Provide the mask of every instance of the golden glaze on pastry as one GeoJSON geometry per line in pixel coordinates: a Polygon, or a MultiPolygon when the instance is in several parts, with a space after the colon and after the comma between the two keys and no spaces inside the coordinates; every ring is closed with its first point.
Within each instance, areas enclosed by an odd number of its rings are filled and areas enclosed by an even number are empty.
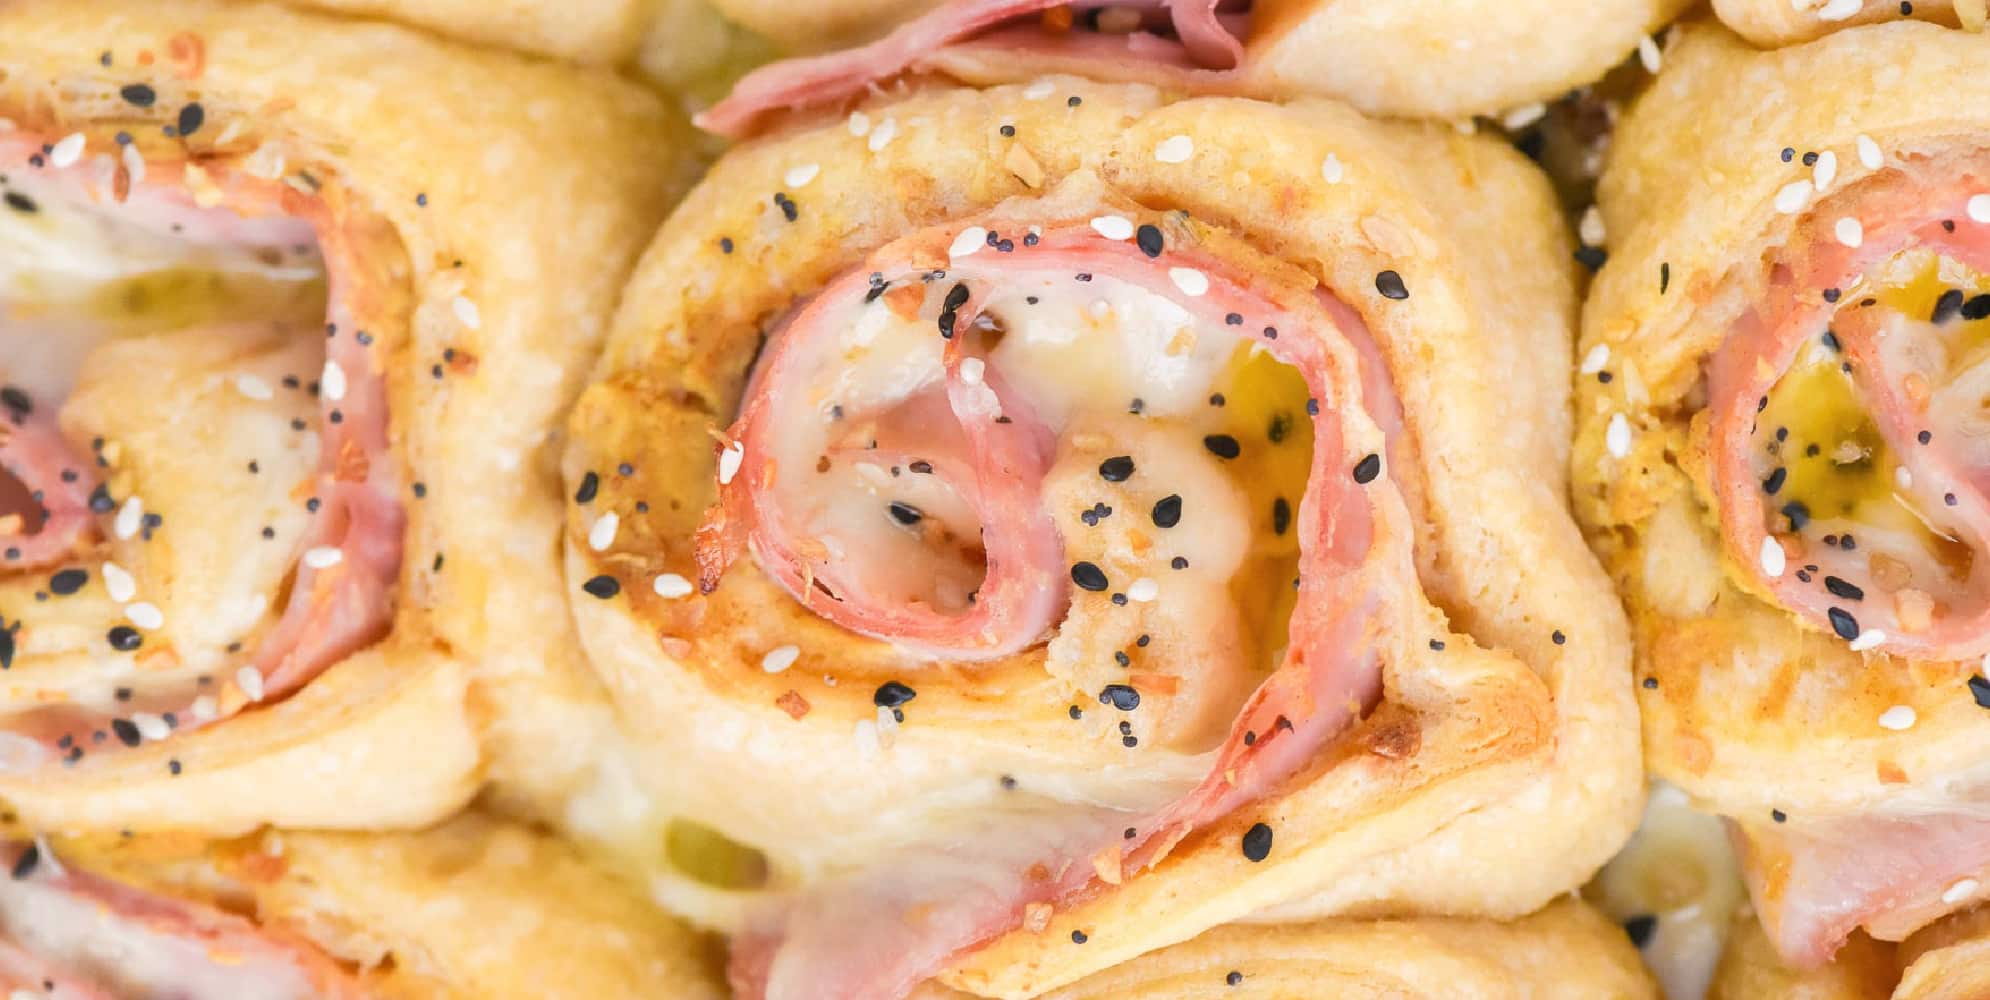
{"type": "Polygon", "coordinates": [[[574,659],[557,579],[520,568],[553,563],[558,513],[545,439],[581,377],[625,268],[680,180],[673,122],[653,99],[609,79],[439,43],[407,31],[244,5],[30,2],[0,9],[0,111],[10,283],[0,294],[0,368],[7,370],[8,471],[44,490],[50,530],[9,519],[10,568],[0,578],[11,772],[0,790],[30,825],[242,831],[264,821],[339,827],[425,822],[459,805],[488,777],[519,797],[556,791],[584,768],[602,709],[592,681],[574,659]]]}
{"type": "MultiPolygon", "coordinates": [[[[1369,921],[1342,919],[1290,925],[1234,924],[1140,957],[1043,996],[1043,1000],[1141,1000],[1209,996],[1259,998],[1313,997],[1472,1000],[1530,997],[1545,1000],[1657,1000],[1659,995],[1622,930],[1585,904],[1565,898],[1530,916],[1508,922],[1432,917],[1369,921]]],[[[915,993],[917,1000],[963,1000],[968,995],[929,986],[915,993]]]]}
{"type": "Polygon", "coordinates": [[[1907,3],[1890,3],[1883,0],[1714,0],[1713,7],[1720,19],[1732,29],[1757,46],[1772,47],[1815,39],[1842,28],[1910,17],[1974,31],[1982,31],[1986,22],[1985,0],[1913,0],[1907,3]]]}
{"type": "Polygon", "coordinates": [[[747,134],[782,107],[836,107],[905,72],[933,72],[976,85],[1026,81],[1050,73],[1070,72],[1110,81],[1151,83],[1178,92],[1270,98],[1329,96],[1376,114],[1459,118],[1550,99],[1601,76],[1686,6],[1685,0],[1621,0],[1575,4],[1538,0],[1516,3],[1485,0],[1266,0],[1238,5],[1211,0],[1150,0],[1092,6],[1043,0],[958,0],[936,5],[885,5],[863,0],[819,4],[804,18],[762,0],[717,0],[720,9],[803,51],[819,51],[858,33],[881,37],[869,44],[840,53],[778,63],[746,76],[732,96],[700,117],[703,126],[728,135],[747,134]]]}
{"type": "Polygon", "coordinates": [[[1990,299],[1973,299],[1987,215],[1974,200],[1986,186],[1981,133],[1990,105],[1955,89],[1990,56],[1986,37],[1912,22],[1844,30],[1820,41],[1763,54],[1712,24],[1686,26],[1661,75],[1622,123],[1598,194],[1611,252],[1585,307],[1574,472],[1577,510],[1625,595],[1634,623],[1648,762],[1655,773],[1735,823],[1759,912],[1788,961],[1816,965],[1858,924],[1890,940],[1974,899],[1986,868],[1980,786],[1990,689],[1980,675],[1978,495],[1969,487],[1973,358],[1965,347],[1990,299]]]}
{"type": "MultiPolygon", "coordinates": [[[[1321,429],[1325,491],[1292,506],[1302,548],[1323,497],[1375,505],[1375,551],[1399,553],[1398,570],[1363,569],[1400,625],[1362,635],[1342,655],[1377,652],[1381,700],[1275,789],[1191,830],[1148,872],[1151,844],[1078,853],[1101,877],[1080,897],[1025,909],[1039,930],[1014,930],[953,961],[944,982],[986,996],[1029,996],[1236,918],[1434,910],[1507,916],[1525,913],[1584,879],[1630,831],[1640,793],[1616,606],[1562,509],[1564,380],[1540,359],[1565,357],[1573,265],[1552,198],[1540,177],[1500,144],[1438,128],[1375,124],[1334,103],[1277,106],[1225,98],[1167,102],[1149,88],[1058,78],[1030,86],[922,91],[825,126],[736,148],[671,220],[638,269],[597,377],[576,408],[567,460],[569,589],[587,649],[642,750],[640,782],[654,798],[653,832],[624,847],[663,855],[662,896],[706,924],[754,931],[765,955],[767,907],[892,862],[946,865],[930,841],[961,830],[974,865],[1001,866],[984,832],[998,817],[1031,840],[1086,824],[1130,825],[1203,779],[1219,741],[1253,775],[1253,718],[1231,723],[1257,675],[1226,672],[1238,654],[1169,625],[1227,607],[1226,593],[1185,601],[1165,557],[1150,571],[1132,550],[1161,499],[1157,482],[1112,470],[1118,444],[1152,474],[1260,452],[1279,404],[1302,431],[1304,391],[1258,389],[1134,405],[1114,398],[1110,434],[1067,442],[1072,457],[1047,475],[1058,529],[1074,548],[1113,538],[1091,577],[1075,553],[1052,568],[1063,632],[1004,656],[1005,639],[939,663],[831,624],[782,589],[860,596],[868,584],[768,572],[746,551],[715,576],[695,536],[723,481],[760,484],[772,459],[711,435],[739,415],[754,358],[805,357],[764,336],[798,308],[809,336],[863,325],[808,325],[866,296],[943,331],[1001,291],[985,270],[1096,257],[1100,297],[1137,278],[1172,296],[1231,296],[1236,274],[1304,316],[1316,286],[1347,305],[1276,342],[1240,313],[1200,337],[1251,335],[1274,360],[1326,349],[1345,403],[1321,429]],[[1347,331],[1367,329],[1392,379],[1349,388],[1347,331]],[[1237,420],[1229,447],[1154,444],[1178,425],[1237,420]],[[1385,462],[1374,416],[1392,389],[1404,416],[1385,462]],[[956,281],[904,275],[901,252],[938,271],[961,254],[956,281]],[[1486,862],[1493,843],[1524,845],[1526,861],[1486,862]]],[[[1202,522],[1210,561],[1245,527],[1281,538],[1273,490],[1296,488],[1295,467],[1262,466],[1236,495],[1239,513],[1202,522]]],[[[1139,338],[1060,368],[1109,395],[1139,338]]],[[[1282,611],[1237,641],[1271,663],[1284,634],[1282,611]]],[[[879,499],[863,529],[917,524],[879,499]]],[[[1015,372],[998,357],[958,379],[965,388],[1015,372]]],[[[916,357],[944,339],[939,331],[889,342],[916,357]]],[[[839,414],[820,408],[795,425],[797,441],[839,414]]],[[[1004,597],[988,622],[998,636],[1016,605],[1004,597]]],[[[1298,734],[1321,729],[1304,706],[1291,709],[1298,734]]],[[[891,452],[945,445],[933,431],[891,452]]],[[[900,477],[926,474],[907,450],[900,477]]],[[[886,912],[842,923],[887,927],[886,912]]],[[[973,639],[941,629],[920,642],[973,639]]],[[[1284,582],[1291,569],[1239,579],[1284,582]]]]}
{"type": "Polygon", "coordinates": [[[49,993],[65,1000],[116,995],[257,996],[356,1000],[580,997],[716,999],[721,996],[707,942],[658,913],[637,892],[584,865],[566,844],[473,813],[424,832],[404,834],[268,832],[210,844],[188,836],[97,837],[12,844],[5,851],[12,877],[0,886],[0,987],[49,993]]]}

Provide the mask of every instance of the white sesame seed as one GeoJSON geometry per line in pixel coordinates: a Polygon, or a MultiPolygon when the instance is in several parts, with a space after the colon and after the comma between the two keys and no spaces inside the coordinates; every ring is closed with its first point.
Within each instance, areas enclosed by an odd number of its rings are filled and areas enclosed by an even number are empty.
{"type": "Polygon", "coordinates": [[[1501,124],[1508,130],[1516,131],[1530,126],[1545,116],[1547,106],[1542,102],[1533,102],[1510,109],[1501,119],[1501,124]]]}
{"type": "Polygon", "coordinates": [[[136,144],[127,144],[123,146],[120,158],[132,184],[136,185],[144,181],[146,174],[146,166],[143,158],[138,151],[136,144]]]}
{"type": "Polygon", "coordinates": [[[161,716],[149,713],[134,713],[130,720],[144,739],[156,741],[165,739],[172,732],[161,716]]]}
{"type": "Polygon", "coordinates": [[[260,401],[272,399],[274,394],[273,389],[267,381],[253,374],[244,374],[237,377],[235,385],[240,394],[250,399],[260,401]]]}
{"type": "Polygon", "coordinates": [[[1774,207],[1779,213],[1793,214],[1803,209],[1808,202],[1813,189],[1812,182],[1806,178],[1788,184],[1779,189],[1774,198],[1774,207]]]}
{"type": "Polygon", "coordinates": [[[1169,276],[1178,289],[1189,296],[1196,297],[1202,296],[1208,291],[1209,285],[1208,279],[1201,271],[1190,268],[1173,267],[1169,269],[1169,276]]]}
{"type": "Polygon", "coordinates": [[[1598,207],[1592,204],[1582,214],[1578,227],[1578,236],[1583,245],[1594,247],[1604,246],[1607,235],[1604,222],[1598,207]]]}
{"type": "Polygon", "coordinates": [[[1638,39],[1637,50],[1640,61],[1644,68],[1649,73],[1655,74],[1660,71],[1662,63],[1662,54],[1655,40],[1649,36],[1645,36],[1638,39]]]}
{"type": "Polygon", "coordinates": [[[148,602],[137,602],[125,606],[123,610],[128,620],[137,627],[148,630],[155,630],[163,627],[164,622],[163,613],[154,605],[148,602]]]}
{"type": "Polygon", "coordinates": [[[1834,235],[1840,243],[1849,248],[1857,248],[1861,246],[1863,241],[1863,226],[1857,218],[1845,217],[1838,220],[1834,226],[1834,235]]]}
{"type": "Polygon", "coordinates": [[[1158,584],[1152,578],[1142,577],[1134,581],[1127,589],[1125,593],[1129,600],[1140,602],[1152,602],[1158,595],[1158,584]]]}
{"type": "Polygon", "coordinates": [[[52,146],[49,155],[49,163],[56,168],[65,168],[73,165],[79,161],[85,149],[86,138],[82,132],[75,132],[61,139],[52,146]]]}
{"type": "Polygon", "coordinates": [[[1966,204],[1966,213],[1972,221],[1980,223],[1990,223],[1990,194],[1977,194],[1970,197],[1966,204]]]}
{"type": "Polygon", "coordinates": [[[1855,146],[1861,165],[1870,170],[1880,169],[1884,162],[1883,155],[1877,143],[1869,135],[1861,134],[1855,138],[1855,146]]]}
{"type": "Polygon", "coordinates": [[[1846,20],[1858,13],[1863,5],[1863,0],[1830,0],[1819,9],[1817,15],[1820,20],[1831,22],[1846,20]]]}
{"type": "Polygon", "coordinates": [[[1022,95],[1026,100],[1038,100],[1050,96],[1055,90],[1054,82],[1047,80],[1040,80],[1031,84],[1023,90],[1022,95]]]}
{"type": "Polygon", "coordinates": [[[1851,650],[1857,652],[1872,649],[1882,644],[1887,638],[1883,631],[1876,629],[1866,629],[1848,644],[1851,650]]]}
{"type": "Polygon", "coordinates": [[[1610,355],[1610,349],[1608,345],[1599,343],[1587,352],[1581,362],[1579,370],[1581,374],[1594,374],[1602,370],[1608,362],[1610,355]]]}
{"type": "Polygon", "coordinates": [[[1622,459],[1628,455],[1631,447],[1632,433],[1628,420],[1623,413],[1615,413],[1607,424],[1605,441],[1607,450],[1611,456],[1622,459]]]}
{"type": "Polygon", "coordinates": [[[971,226],[959,233],[949,247],[949,257],[956,259],[974,254],[985,246],[988,232],[984,227],[971,226]]]}
{"type": "Polygon", "coordinates": [[[743,445],[736,442],[722,449],[718,461],[718,477],[720,485],[728,485],[736,475],[740,468],[743,461],[743,445]]]}
{"type": "Polygon", "coordinates": [[[1941,899],[1944,904],[1951,905],[1958,903],[1972,896],[1978,890],[1980,883],[1974,878],[1963,878],[1950,885],[1942,894],[1941,899]]]}
{"type": "Polygon", "coordinates": [[[197,697],[191,705],[191,714],[197,721],[204,722],[211,721],[218,716],[218,703],[214,696],[204,694],[197,697]]]}
{"type": "Polygon", "coordinates": [[[237,685],[248,699],[253,702],[262,701],[265,691],[262,675],[252,666],[244,666],[236,671],[235,680],[237,685]]]}
{"type": "Polygon", "coordinates": [[[107,562],[102,564],[101,571],[107,593],[112,600],[121,604],[129,601],[136,595],[136,583],[130,573],[115,563],[107,562]]]}
{"type": "Polygon", "coordinates": [[[783,179],[785,184],[792,189],[804,187],[817,177],[820,171],[819,164],[810,163],[793,167],[786,171],[783,179]]]}
{"type": "Polygon", "coordinates": [[[1163,163],[1175,164],[1185,162],[1194,155],[1194,142],[1188,135],[1179,134],[1167,138],[1156,146],[1154,154],[1156,160],[1163,163]]]}
{"type": "Polygon", "coordinates": [[[1760,566],[1764,575],[1771,579],[1781,578],[1786,568],[1786,552],[1778,541],[1773,536],[1765,536],[1759,555],[1760,566]]]}
{"type": "Polygon", "coordinates": [[[1914,709],[1905,705],[1896,705],[1889,708],[1878,717],[1878,725],[1885,729],[1893,731],[1902,731],[1913,727],[1918,719],[1914,709]]]}
{"type": "Polygon", "coordinates": [[[476,304],[467,298],[459,295],[452,300],[452,310],[459,322],[469,329],[476,330],[481,326],[480,312],[476,304]]]}
{"type": "Polygon", "coordinates": [[[890,746],[891,740],[901,725],[896,711],[883,706],[876,706],[875,721],[881,745],[890,746]]]}
{"type": "Polygon", "coordinates": [[[1335,154],[1329,153],[1322,162],[1321,173],[1323,180],[1329,184],[1338,184],[1343,180],[1345,173],[1344,165],[1335,154]]]}
{"type": "Polygon", "coordinates": [[[335,546],[319,546],[307,549],[302,558],[305,565],[314,569],[325,569],[340,564],[343,559],[343,551],[335,546]]]}
{"type": "Polygon", "coordinates": [[[849,133],[854,136],[863,137],[871,131],[871,121],[868,115],[861,111],[853,111],[849,116],[846,123],[849,133]]]}
{"type": "Polygon", "coordinates": [[[653,583],[653,590],[658,596],[668,599],[676,599],[688,596],[693,592],[693,585],[684,577],[675,573],[665,573],[656,577],[653,583]]]}
{"type": "Polygon", "coordinates": [[[1905,465],[1895,467],[1894,478],[1897,486],[1902,489],[1908,489],[1912,488],[1913,478],[1912,473],[1905,465]]]}
{"type": "Polygon", "coordinates": [[[342,366],[335,360],[328,359],[325,363],[320,379],[320,391],[324,399],[334,402],[342,400],[347,392],[347,381],[342,366]]]}
{"type": "Polygon", "coordinates": [[[1824,151],[1819,154],[1813,167],[1813,182],[1816,189],[1819,193],[1826,191],[1835,180],[1837,169],[1837,159],[1834,152],[1824,151]]]}
{"type": "Polygon", "coordinates": [[[603,513],[595,522],[589,530],[588,541],[591,549],[598,552],[604,551],[613,544],[619,527],[619,517],[614,511],[603,513]]]}
{"type": "Polygon", "coordinates": [[[1096,217],[1090,220],[1090,227],[1101,236],[1113,240],[1125,240],[1134,236],[1135,228],[1131,221],[1123,217],[1114,215],[1096,217]]]}
{"type": "Polygon", "coordinates": [[[895,118],[887,117],[870,132],[867,141],[867,148],[872,152],[879,152],[894,139],[897,133],[897,123],[895,118]]]}
{"type": "Polygon", "coordinates": [[[962,360],[959,367],[960,376],[963,383],[969,385],[977,385],[982,383],[985,372],[985,363],[980,358],[970,357],[962,360]]]}
{"type": "Polygon", "coordinates": [[[137,534],[141,526],[144,511],[141,501],[137,496],[128,498],[120,508],[113,521],[113,533],[119,540],[126,540],[137,534]]]}
{"type": "Polygon", "coordinates": [[[765,653],[761,661],[762,670],[771,674],[780,673],[790,668],[797,660],[800,652],[797,646],[791,644],[777,647],[765,653]]]}

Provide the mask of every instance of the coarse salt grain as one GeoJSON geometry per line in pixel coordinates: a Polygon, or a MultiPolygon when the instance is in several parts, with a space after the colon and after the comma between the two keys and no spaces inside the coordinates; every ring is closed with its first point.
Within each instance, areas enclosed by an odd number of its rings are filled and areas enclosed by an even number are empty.
{"type": "Polygon", "coordinates": [[[598,552],[604,551],[613,544],[619,527],[619,517],[614,511],[605,513],[597,519],[591,527],[588,536],[588,541],[591,549],[598,552]]]}
{"type": "Polygon", "coordinates": [[[1134,236],[1135,228],[1131,221],[1123,217],[1114,215],[1096,217],[1090,220],[1090,227],[1102,237],[1113,240],[1125,240],[1134,236]]]}

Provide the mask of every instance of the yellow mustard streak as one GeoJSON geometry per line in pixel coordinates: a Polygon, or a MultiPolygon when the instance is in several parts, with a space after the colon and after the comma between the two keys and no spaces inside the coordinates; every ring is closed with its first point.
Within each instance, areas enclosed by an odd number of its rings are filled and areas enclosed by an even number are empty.
{"type": "Polygon", "coordinates": [[[314,326],[324,315],[327,294],[324,280],[285,281],[254,274],[191,268],[170,268],[133,275],[97,286],[83,306],[91,319],[122,325],[135,324],[154,332],[227,320],[247,318],[285,320],[314,326]]]}
{"type": "Polygon", "coordinates": [[[734,841],[714,828],[678,817],[668,822],[664,834],[664,857],[672,867],[697,882],[723,889],[750,889],[762,887],[768,878],[767,858],[759,851],[734,841]]]}
{"type": "Polygon", "coordinates": [[[1240,455],[1224,465],[1247,498],[1252,515],[1251,547],[1231,585],[1244,637],[1257,640],[1257,648],[1248,652],[1249,660],[1268,670],[1278,666],[1273,657],[1287,645],[1287,627],[1297,596],[1292,583],[1298,568],[1299,510],[1311,465],[1314,437],[1306,406],[1310,391],[1298,370],[1247,343],[1239,345],[1216,384],[1226,400],[1220,418],[1222,431],[1240,442],[1240,455]],[[1277,501],[1284,500],[1284,532],[1277,532],[1277,501]]]}

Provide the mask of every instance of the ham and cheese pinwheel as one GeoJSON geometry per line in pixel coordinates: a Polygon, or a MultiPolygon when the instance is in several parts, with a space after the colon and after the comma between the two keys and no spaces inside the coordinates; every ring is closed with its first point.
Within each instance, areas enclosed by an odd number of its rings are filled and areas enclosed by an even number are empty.
{"type": "Polygon", "coordinates": [[[1146,82],[1177,92],[1276,98],[1332,96],[1375,114],[1463,118],[1548,99],[1600,77],[1687,5],[1685,0],[1615,0],[1574,4],[1552,0],[1093,0],[961,0],[911,5],[865,0],[839,0],[796,11],[793,4],[760,0],[713,0],[728,15],[793,47],[812,50],[867,34],[882,36],[846,51],[776,63],[744,77],[731,96],[699,118],[705,128],[733,136],[750,133],[783,108],[844,106],[903,74],[937,74],[973,84],[1025,81],[1047,73],[1071,72],[1111,81],[1146,82]]]}
{"type": "Polygon", "coordinates": [[[1693,25],[1620,129],[1599,193],[1611,254],[1585,307],[1575,468],[1577,508],[1626,594],[1639,644],[1638,671],[1651,769],[1733,823],[1768,937],[1792,965],[1822,964],[1857,926],[1890,941],[1978,898],[1990,873],[1990,796],[1981,748],[1990,731],[1990,688],[1981,666],[1990,645],[1990,496],[1985,493],[1985,339],[1990,330],[1990,164],[1980,152],[1990,101],[1956,85],[1990,62],[1990,38],[1905,21],[1848,30],[1813,43],[1761,54],[1714,25],[1693,25]]]}
{"type": "Polygon", "coordinates": [[[936,89],[867,104],[842,121],[735,148],[663,229],[629,287],[601,366],[570,419],[568,581],[583,640],[638,749],[663,900],[734,933],[732,977],[743,997],[890,997],[933,977],[983,996],[1032,996],[1231,919],[1424,909],[1507,916],[1529,912],[1593,872],[1635,824],[1639,786],[1623,622],[1564,505],[1561,468],[1573,262],[1548,184],[1506,145],[1439,126],[1371,123],[1340,104],[1167,99],[1150,87],[1062,77],[984,90],[936,89]]]}
{"type": "Polygon", "coordinates": [[[1763,997],[1800,997],[1806,1000],[1976,1000],[1990,994],[1990,910],[1974,909],[1945,919],[1916,932],[1898,945],[1854,934],[1828,964],[1813,968],[1795,968],[1785,964],[1757,921],[1745,913],[1738,918],[1708,995],[1709,1000],[1752,1000],[1763,997]]]}
{"type": "Polygon", "coordinates": [[[544,443],[602,329],[618,283],[670,192],[669,119],[648,96],[597,77],[435,43],[403,30],[209,2],[148,6],[62,0],[0,8],[0,546],[0,791],[30,825],[238,830],[266,821],[345,827],[429,821],[464,801],[487,774],[547,785],[576,770],[579,740],[553,727],[604,710],[570,645],[558,580],[519,567],[554,560],[559,512],[544,443]]]}
{"type": "Polygon", "coordinates": [[[1986,27],[1986,0],[1767,0],[1714,0],[1713,8],[1723,22],[1752,43],[1766,48],[1815,39],[1841,28],[1884,21],[1912,18],[1979,32],[1986,27]]]}
{"type": "MultiPolygon", "coordinates": [[[[1622,929],[1582,903],[1565,898],[1530,916],[1509,922],[1433,917],[1387,920],[1331,920],[1273,927],[1232,925],[1141,957],[1043,996],[1042,1000],[1166,1000],[1183,997],[1384,997],[1396,1000],[1527,997],[1543,1000],[1657,1000],[1659,994],[1622,929]]],[[[937,987],[925,987],[914,993],[915,1000],[969,1000],[967,995],[937,987]]]]}
{"type": "Polygon", "coordinates": [[[583,864],[565,844],[480,816],[470,814],[417,834],[268,833],[213,844],[173,835],[0,842],[0,987],[13,997],[96,1000],[124,997],[296,1000],[528,1000],[553,996],[714,1000],[723,995],[696,935],[661,915],[630,888],[583,864]]]}

